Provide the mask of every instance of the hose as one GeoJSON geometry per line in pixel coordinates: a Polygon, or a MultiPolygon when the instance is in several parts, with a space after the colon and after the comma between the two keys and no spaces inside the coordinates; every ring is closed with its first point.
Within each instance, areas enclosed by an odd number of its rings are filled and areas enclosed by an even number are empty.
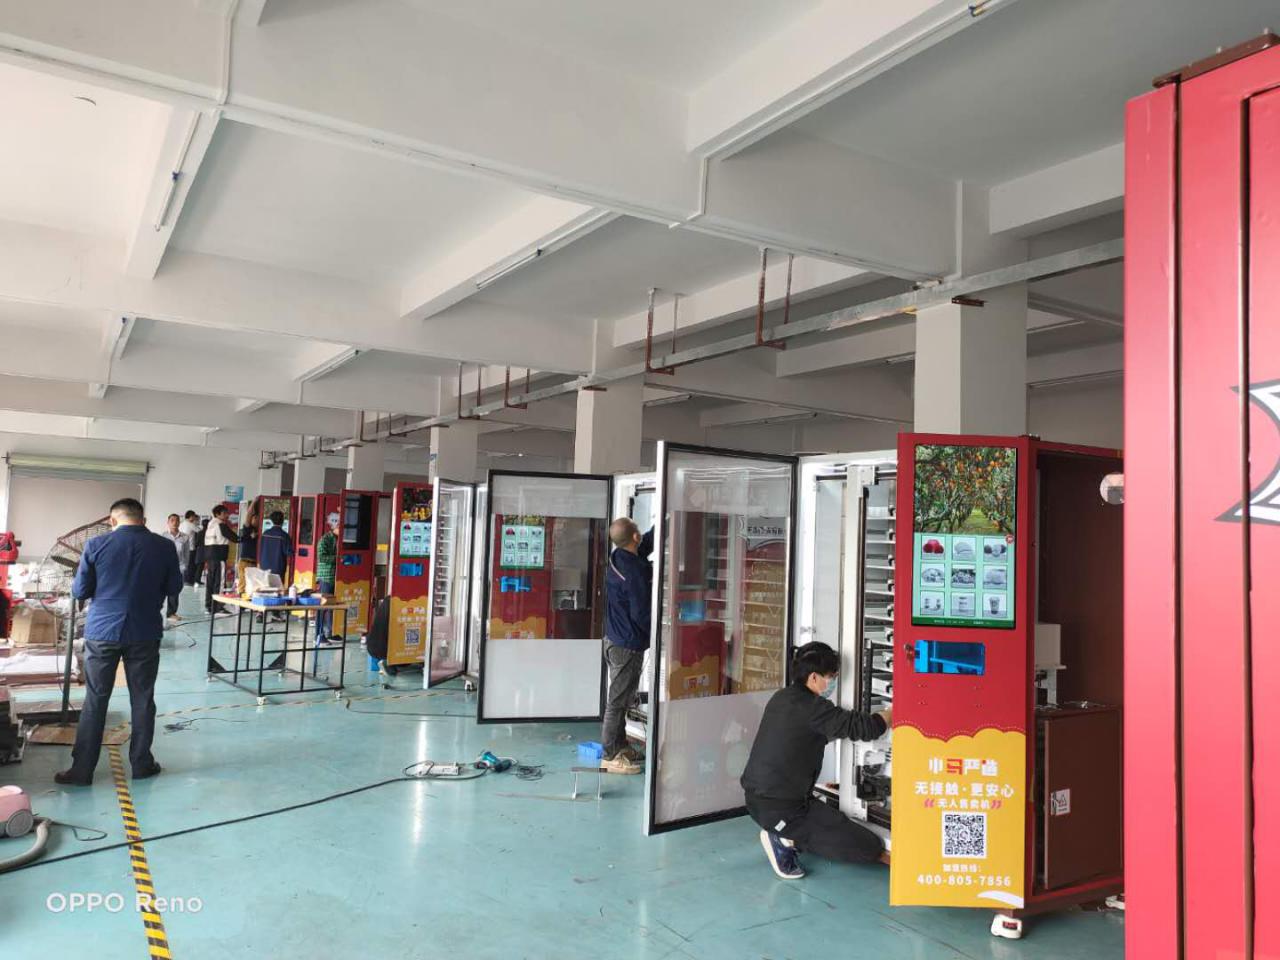
{"type": "Polygon", "coordinates": [[[52,821],[46,817],[36,817],[35,822],[35,841],[26,851],[11,858],[0,860],[0,873],[19,868],[39,859],[44,853],[48,843],[50,830],[52,821]]]}

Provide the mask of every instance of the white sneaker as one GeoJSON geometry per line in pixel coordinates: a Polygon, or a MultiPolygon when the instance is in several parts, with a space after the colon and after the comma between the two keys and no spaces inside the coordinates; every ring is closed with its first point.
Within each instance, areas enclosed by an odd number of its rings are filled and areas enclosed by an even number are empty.
{"type": "Polygon", "coordinates": [[[176,615],[171,615],[166,618],[166,623],[171,626],[175,626],[181,622],[181,618],[176,615]]]}

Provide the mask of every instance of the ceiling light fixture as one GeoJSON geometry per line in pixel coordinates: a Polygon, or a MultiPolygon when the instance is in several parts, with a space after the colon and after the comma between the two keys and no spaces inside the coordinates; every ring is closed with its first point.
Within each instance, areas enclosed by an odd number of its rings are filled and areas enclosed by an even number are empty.
{"type": "Polygon", "coordinates": [[[508,264],[491,274],[474,282],[477,289],[482,289],[523,266],[539,258],[544,252],[544,247],[537,247],[531,252],[508,264]]]}

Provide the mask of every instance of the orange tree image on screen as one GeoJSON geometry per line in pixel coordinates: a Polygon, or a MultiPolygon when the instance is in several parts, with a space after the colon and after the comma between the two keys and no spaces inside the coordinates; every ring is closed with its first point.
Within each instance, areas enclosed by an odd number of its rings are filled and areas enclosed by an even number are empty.
{"type": "Polygon", "coordinates": [[[1015,490],[1016,452],[1013,448],[936,445],[921,445],[916,452],[914,495],[915,530],[919,532],[992,534],[1013,533],[1016,506],[1015,490]]]}

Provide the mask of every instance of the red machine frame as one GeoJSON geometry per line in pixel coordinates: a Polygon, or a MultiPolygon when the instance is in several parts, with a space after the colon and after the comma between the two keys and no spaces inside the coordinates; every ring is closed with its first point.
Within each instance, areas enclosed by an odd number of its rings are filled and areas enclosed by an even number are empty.
{"type": "MultiPolygon", "coordinates": [[[[1041,505],[1038,475],[1041,455],[1096,461],[1097,480],[1118,466],[1121,451],[1044,442],[1032,437],[963,436],[935,434],[899,434],[898,454],[896,576],[894,686],[894,826],[891,903],[988,907],[1014,919],[1102,898],[1123,891],[1123,874],[1101,875],[1049,890],[1036,888],[1037,867],[1035,630],[1038,610],[1041,505]],[[914,540],[914,488],[917,445],[1013,448],[1017,453],[1016,523],[1014,535],[1014,621],[1012,629],[913,624],[914,540]],[[980,759],[995,758],[997,751],[1025,764],[1017,783],[1004,782],[1006,798],[1023,805],[1019,851],[1017,829],[1003,828],[992,844],[993,857],[981,867],[1000,869],[998,843],[1005,847],[1004,863],[1021,863],[1021,873],[1008,888],[995,888],[986,904],[977,894],[986,892],[978,883],[992,880],[984,874],[973,878],[974,886],[956,890],[946,875],[937,890],[913,884],[913,876],[934,852],[936,831],[923,838],[909,811],[918,778],[929,779],[915,755],[926,749],[939,756],[967,751],[980,759]],[[922,639],[985,644],[984,674],[960,677],[915,672],[916,643],[922,639]]],[[[1102,507],[1096,487],[1076,491],[1102,507]]],[[[1118,579],[1120,543],[1110,545],[1118,579]]],[[[1121,613],[1117,597],[1113,605],[1117,631],[1121,613]]]]}
{"type": "Polygon", "coordinates": [[[1134,957],[1280,957],[1280,812],[1276,802],[1280,779],[1280,703],[1274,694],[1280,687],[1280,594],[1273,587],[1280,549],[1276,490],[1280,412],[1280,91],[1280,38],[1269,35],[1162,78],[1155,91],[1129,102],[1126,121],[1126,435],[1131,440],[1126,476],[1126,539],[1143,547],[1126,555],[1126,696],[1134,722],[1126,728],[1127,954],[1134,957]]]}
{"type": "Polygon", "coordinates": [[[390,665],[405,665],[425,662],[429,649],[432,555],[435,547],[432,483],[398,482],[392,494],[390,536],[387,569],[387,594],[390,599],[390,611],[386,662],[390,665]],[[406,535],[412,528],[405,525],[424,521],[431,525],[427,531],[428,554],[401,555],[406,535]],[[418,516],[424,501],[426,517],[418,516]]]}
{"type": "Polygon", "coordinates": [[[335,497],[341,524],[337,547],[337,559],[335,571],[335,597],[355,605],[347,628],[363,636],[372,622],[375,599],[375,567],[378,548],[377,525],[380,491],[344,489],[335,497]],[[350,514],[353,498],[367,499],[368,505],[367,525],[357,519],[357,527],[366,527],[367,545],[363,547],[354,546],[347,538],[352,527],[350,514]]]}
{"type": "Polygon", "coordinates": [[[320,540],[327,528],[326,516],[336,509],[337,495],[319,494],[302,494],[294,497],[290,520],[291,534],[294,538],[294,555],[292,565],[292,583],[300,590],[315,588],[316,551],[320,540]],[[309,505],[311,510],[310,531],[305,530],[303,519],[304,508],[309,505]]]}

